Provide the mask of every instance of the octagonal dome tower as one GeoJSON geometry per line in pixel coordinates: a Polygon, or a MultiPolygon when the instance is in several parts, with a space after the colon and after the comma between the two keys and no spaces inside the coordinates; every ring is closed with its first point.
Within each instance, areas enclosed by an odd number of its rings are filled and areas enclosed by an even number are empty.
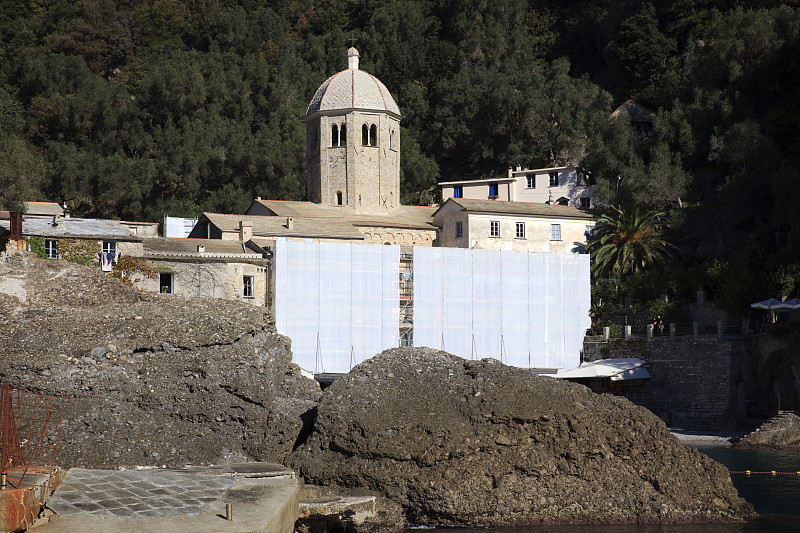
{"type": "Polygon", "coordinates": [[[351,47],[347,52],[348,68],[328,78],[317,90],[308,107],[305,118],[307,137],[307,194],[311,202],[340,207],[359,213],[389,213],[399,205],[400,132],[399,125],[401,117],[399,109],[385,85],[374,76],[358,68],[359,52],[351,47]]]}

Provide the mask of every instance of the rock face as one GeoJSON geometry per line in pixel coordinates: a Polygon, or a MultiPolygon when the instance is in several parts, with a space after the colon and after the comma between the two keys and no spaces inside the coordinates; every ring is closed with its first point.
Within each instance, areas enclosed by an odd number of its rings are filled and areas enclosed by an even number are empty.
{"type": "Polygon", "coordinates": [[[754,432],[741,439],[735,446],[738,448],[753,449],[771,449],[800,450],[800,417],[793,413],[782,413],[772,418],[765,423],[754,432]]]}
{"type": "Polygon", "coordinates": [[[306,443],[289,456],[288,463],[310,482],[372,489],[401,504],[411,522],[503,525],[551,522],[675,522],[736,520],[752,514],[752,506],[739,498],[726,469],[706,456],[679,443],[656,416],[622,398],[591,393],[588,388],[504,366],[495,360],[470,361],[426,348],[391,349],[359,365],[324,392],[313,431],[306,443]]]}
{"type": "Polygon", "coordinates": [[[275,333],[273,322],[264,309],[239,303],[142,293],[99,271],[62,261],[49,261],[26,256],[15,256],[0,263],[0,380],[23,389],[68,397],[67,425],[63,429],[58,462],[65,467],[80,466],[103,468],[138,465],[166,465],[171,466],[251,460],[282,462],[292,449],[303,427],[302,415],[314,407],[322,392],[314,381],[303,377],[291,360],[289,340],[275,333]]]}

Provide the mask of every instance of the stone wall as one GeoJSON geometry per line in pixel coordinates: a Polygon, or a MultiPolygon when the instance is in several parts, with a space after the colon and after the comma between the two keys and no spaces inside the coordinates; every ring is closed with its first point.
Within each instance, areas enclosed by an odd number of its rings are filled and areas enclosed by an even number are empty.
{"type": "Polygon", "coordinates": [[[666,420],[670,411],[673,425],[678,427],[704,429],[723,429],[735,425],[740,415],[737,411],[736,392],[743,378],[741,370],[743,353],[736,341],[720,340],[710,334],[696,337],[656,338],[649,342],[645,339],[612,339],[598,354],[599,358],[620,358],[635,357],[647,361],[647,367],[652,379],[644,387],[644,406],[666,420]]]}

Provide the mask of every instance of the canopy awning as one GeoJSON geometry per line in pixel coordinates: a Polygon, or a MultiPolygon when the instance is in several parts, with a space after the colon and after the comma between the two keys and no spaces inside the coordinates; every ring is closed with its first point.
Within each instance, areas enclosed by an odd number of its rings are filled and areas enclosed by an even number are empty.
{"type": "Polygon", "coordinates": [[[644,366],[646,361],[636,358],[621,358],[617,359],[607,359],[584,363],[578,367],[570,370],[559,373],[556,377],[563,379],[576,379],[609,378],[614,381],[623,380],[642,379],[646,379],[651,377],[644,366]]]}
{"type": "Polygon", "coordinates": [[[768,298],[770,299],[751,304],[751,308],[768,310],[775,309],[779,309],[779,305],[784,304],[781,301],[773,298],[768,298]]]}

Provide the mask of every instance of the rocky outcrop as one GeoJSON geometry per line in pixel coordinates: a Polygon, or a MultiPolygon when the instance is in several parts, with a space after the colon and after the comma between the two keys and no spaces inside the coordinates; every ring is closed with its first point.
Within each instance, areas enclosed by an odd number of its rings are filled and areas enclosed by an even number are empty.
{"type": "Polygon", "coordinates": [[[734,445],[738,448],[749,449],[800,450],[800,417],[793,413],[785,412],[771,418],[756,430],[743,438],[734,445]]]}
{"type": "Polygon", "coordinates": [[[103,272],[62,261],[47,261],[20,254],[0,263],[0,380],[26,390],[68,397],[67,425],[62,428],[59,462],[64,467],[81,466],[100,468],[139,465],[182,465],[251,460],[282,462],[291,451],[304,425],[303,415],[313,408],[322,393],[315,381],[302,376],[292,361],[289,339],[276,334],[271,318],[263,308],[232,302],[141,293],[103,272]]]}
{"type": "Polygon", "coordinates": [[[565,522],[674,522],[738,520],[752,513],[751,505],[739,498],[726,469],[706,456],[679,443],[656,416],[622,398],[592,393],[588,388],[504,366],[495,360],[467,361],[443,352],[422,348],[391,349],[358,366],[327,389],[320,404],[314,430],[306,443],[289,456],[288,463],[310,483],[369,488],[401,504],[411,522],[502,525],[565,522]]]}

